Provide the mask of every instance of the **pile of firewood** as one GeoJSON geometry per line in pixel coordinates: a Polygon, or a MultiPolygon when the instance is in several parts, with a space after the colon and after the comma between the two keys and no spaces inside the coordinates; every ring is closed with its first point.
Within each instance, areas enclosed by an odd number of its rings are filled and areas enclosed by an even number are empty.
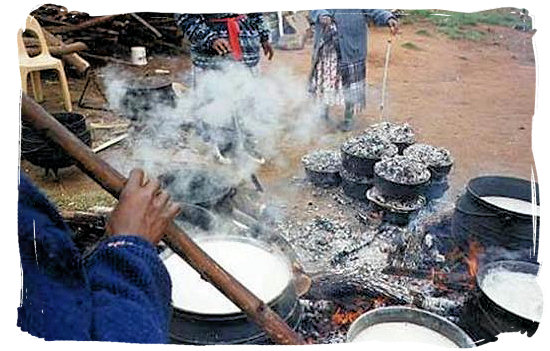
{"type": "MultiPolygon", "coordinates": [[[[175,24],[174,13],[133,13],[92,17],[88,13],[69,11],[64,7],[50,4],[46,4],[33,11],[31,15],[39,21],[50,45],[56,45],[66,48],[60,52],[56,52],[59,48],[51,50],[53,54],[64,54],[78,51],[80,55],[92,63],[111,62],[119,62],[123,63],[128,60],[130,53],[130,48],[134,46],[145,46],[148,53],[177,53],[188,52],[183,42],[183,34],[175,24]],[[74,51],[70,51],[67,47],[74,49],[74,51]]],[[[33,43],[29,39],[26,43],[32,47],[33,43]]]]}

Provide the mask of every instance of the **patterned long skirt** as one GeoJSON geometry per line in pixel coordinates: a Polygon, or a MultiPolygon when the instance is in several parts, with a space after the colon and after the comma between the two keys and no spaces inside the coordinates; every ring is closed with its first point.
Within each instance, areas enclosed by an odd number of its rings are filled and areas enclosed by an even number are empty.
{"type": "MultiPolygon", "coordinates": [[[[313,96],[326,105],[331,106],[345,104],[353,109],[354,112],[358,112],[364,108],[366,104],[366,65],[364,60],[360,60],[349,64],[343,64],[339,62],[337,35],[333,34],[326,36],[320,44],[318,50],[314,55],[313,66],[309,83],[309,91],[313,96]]],[[[335,27],[329,29],[335,31],[335,27]]]]}

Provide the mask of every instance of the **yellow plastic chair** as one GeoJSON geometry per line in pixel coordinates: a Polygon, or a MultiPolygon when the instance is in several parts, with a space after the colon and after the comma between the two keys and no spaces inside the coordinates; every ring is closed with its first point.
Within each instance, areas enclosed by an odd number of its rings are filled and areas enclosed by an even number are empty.
{"type": "Polygon", "coordinates": [[[53,69],[57,70],[61,85],[65,108],[68,112],[72,112],[72,107],[70,94],[66,77],[62,61],[51,56],[49,52],[48,46],[41,28],[37,20],[33,16],[28,16],[26,23],[26,30],[33,32],[37,35],[41,51],[39,55],[32,57],[28,55],[23,38],[23,31],[21,28],[18,33],[18,40],[19,62],[23,92],[27,93],[27,79],[30,72],[31,76],[31,83],[35,99],[39,102],[43,101],[43,95],[40,76],[40,71],[53,69]]]}

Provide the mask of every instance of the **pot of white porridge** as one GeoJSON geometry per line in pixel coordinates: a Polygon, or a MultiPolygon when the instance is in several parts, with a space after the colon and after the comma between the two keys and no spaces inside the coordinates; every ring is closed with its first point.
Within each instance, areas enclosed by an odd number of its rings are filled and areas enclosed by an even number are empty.
{"type": "Polygon", "coordinates": [[[374,309],[364,314],[353,322],[347,334],[347,342],[359,342],[363,341],[417,343],[428,344],[434,346],[452,348],[459,348],[474,347],[475,345],[471,338],[460,328],[451,322],[435,314],[415,308],[400,306],[393,306],[374,309]]]}
{"type": "MultiPolygon", "coordinates": [[[[171,340],[175,343],[196,344],[194,345],[262,343],[268,342],[268,337],[255,323],[251,322],[241,310],[212,285],[200,277],[196,271],[177,255],[168,250],[160,255],[172,279],[172,297],[173,315],[170,330],[171,340]]],[[[240,282],[274,310],[294,329],[300,322],[302,311],[298,301],[296,283],[291,259],[275,245],[271,245],[259,240],[248,237],[236,236],[207,236],[194,239],[196,243],[209,255],[240,282]]]]}
{"type": "Polygon", "coordinates": [[[519,261],[504,260],[489,263],[481,267],[476,276],[477,287],[479,291],[479,307],[490,316],[494,327],[500,332],[526,331],[529,336],[533,335],[537,329],[542,316],[543,306],[543,297],[541,288],[537,282],[537,276],[540,265],[532,263],[519,261]]]}
{"type": "Polygon", "coordinates": [[[459,198],[453,218],[452,225],[453,234],[460,241],[467,243],[475,240],[482,244],[485,248],[498,247],[515,252],[514,259],[537,262],[538,252],[540,215],[538,191],[538,185],[527,180],[517,178],[497,176],[481,176],[469,181],[465,194],[459,198]]]}

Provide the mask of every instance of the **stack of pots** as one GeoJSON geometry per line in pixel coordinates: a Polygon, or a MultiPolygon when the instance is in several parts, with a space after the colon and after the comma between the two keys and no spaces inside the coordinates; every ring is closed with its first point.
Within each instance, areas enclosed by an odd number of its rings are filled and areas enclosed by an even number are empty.
{"type": "Polygon", "coordinates": [[[361,200],[366,200],[365,193],[373,185],[374,167],[375,163],[379,161],[383,158],[392,157],[398,153],[398,147],[390,143],[380,135],[366,133],[359,136],[351,138],[344,142],[341,147],[342,165],[343,169],[341,173],[343,190],[349,196],[361,200]]]}
{"type": "Polygon", "coordinates": [[[428,168],[431,174],[430,182],[426,189],[425,194],[428,200],[433,200],[442,197],[449,187],[447,177],[452,167],[453,163],[450,153],[447,149],[426,144],[419,143],[408,147],[403,151],[403,155],[413,158],[425,164],[428,168]]]}

